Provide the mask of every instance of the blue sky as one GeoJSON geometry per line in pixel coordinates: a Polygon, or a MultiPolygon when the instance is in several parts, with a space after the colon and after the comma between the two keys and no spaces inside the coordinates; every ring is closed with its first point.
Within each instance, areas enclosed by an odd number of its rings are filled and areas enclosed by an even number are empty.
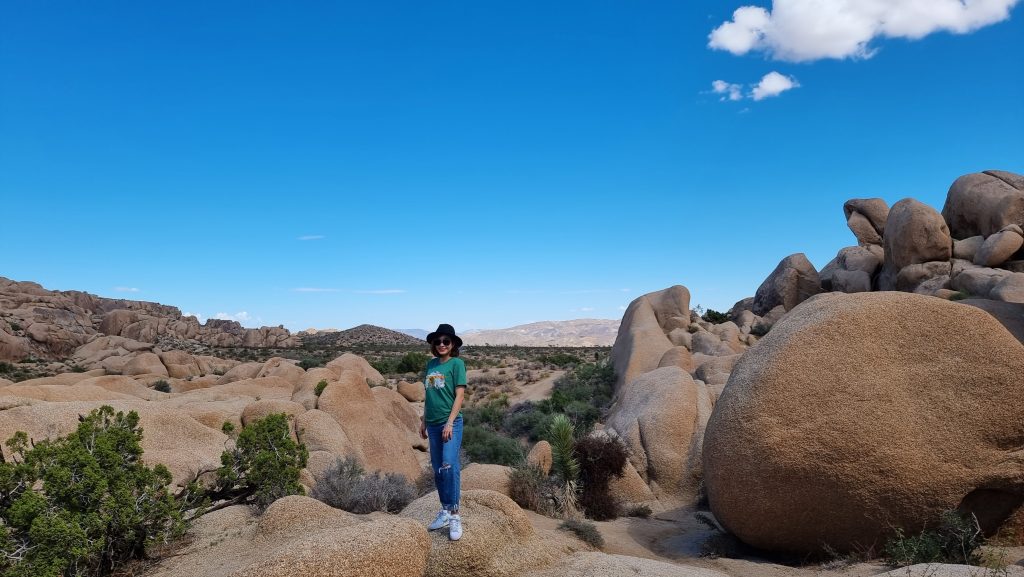
{"type": "Polygon", "coordinates": [[[963,174],[992,168],[1024,173],[1024,76],[1020,72],[1024,25],[1018,0],[856,2],[852,0],[760,2],[342,2],[57,2],[16,0],[0,4],[0,275],[63,289],[173,304],[186,312],[242,318],[243,324],[346,328],[365,322],[395,328],[494,328],[541,320],[620,317],[625,304],[646,292],[684,283],[698,305],[724,310],[753,291],[785,255],[803,251],[819,269],[854,238],[845,225],[841,203],[852,197],[916,198],[940,209],[951,181],[963,174]]]}

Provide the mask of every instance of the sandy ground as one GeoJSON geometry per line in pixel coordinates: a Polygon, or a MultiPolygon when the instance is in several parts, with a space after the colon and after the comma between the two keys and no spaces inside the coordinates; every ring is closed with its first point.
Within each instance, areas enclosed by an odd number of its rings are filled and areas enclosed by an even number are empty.
{"type": "MultiPolygon", "coordinates": [[[[692,509],[682,508],[655,515],[648,519],[634,518],[620,518],[612,521],[595,523],[606,543],[603,552],[613,554],[645,558],[682,565],[712,569],[736,577],[867,577],[889,572],[892,568],[880,562],[847,564],[836,562],[830,564],[810,563],[799,565],[782,564],[771,560],[752,557],[739,559],[701,557],[702,544],[715,533],[696,520],[692,509]]],[[[1012,566],[1010,576],[1024,570],[1024,547],[1004,549],[1007,563],[1012,566]]],[[[556,529],[561,521],[527,511],[528,516],[536,528],[556,529]]],[[[996,576],[1005,574],[977,568],[978,577],[996,576]]]]}
{"type": "Polygon", "coordinates": [[[566,371],[562,370],[555,370],[546,378],[536,382],[526,385],[519,385],[519,392],[509,397],[509,403],[514,404],[525,401],[539,401],[550,397],[555,380],[564,375],[566,371]]]}

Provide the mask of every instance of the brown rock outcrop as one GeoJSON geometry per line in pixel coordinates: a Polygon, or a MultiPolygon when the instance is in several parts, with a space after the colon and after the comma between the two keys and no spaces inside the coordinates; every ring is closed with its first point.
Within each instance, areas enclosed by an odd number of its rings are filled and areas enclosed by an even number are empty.
{"type": "Polygon", "coordinates": [[[164,376],[170,375],[157,354],[150,352],[143,352],[134,357],[123,366],[122,373],[125,375],[133,375],[152,374],[164,376]]]}
{"type": "Polygon", "coordinates": [[[701,446],[705,424],[711,412],[712,405],[711,398],[705,386],[694,382],[690,376],[678,367],[665,367],[646,373],[638,378],[628,387],[622,389],[605,422],[606,428],[613,430],[629,449],[631,463],[648,482],[658,498],[682,500],[694,496],[701,473],[701,446]]]}
{"type": "Polygon", "coordinates": [[[885,201],[879,198],[871,198],[869,199],[852,199],[843,204],[844,213],[847,219],[847,224],[858,240],[861,245],[881,245],[884,237],[886,221],[888,217],[889,209],[885,201]]]}
{"type": "Polygon", "coordinates": [[[704,477],[712,510],[722,525],[751,545],[770,550],[797,552],[820,551],[823,543],[842,551],[882,541],[894,527],[913,535],[938,518],[941,511],[961,507],[976,514],[984,529],[992,531],[1024,500],[1023,458],[1017,450],[1024,435],[1024,406],[1011,400],[1024,398],[1024,347],[988,314],[972,307],[913,294],[887,292],[817,296],[779,322],[736,366],[708,424],[704,444],[704,477]]]}
{"type": "Polygon", "coordinates": [[[821,282],[816,270],[803,253],[797,253],[784,258],[756,291],[754,298],[752,311],[755,315],[763,316],[776,307],[782,305],[786,311],[791,310],[806,299],[815,294],[821,292],[821,282]]]}
{"type": "Polygon", "coordinates": [[[631,302],[624,314],[615,343],[610,354],[617,376],[617,387],[630,382],[637,377],[658,367],[664,354],[674,346],[666,335],[675,329],[688,327],[690,314],[689,307],[690,295],[688,290],[679,284],[670,288],[644,295],[631,302]]]}
{"type": "Polygon", "coordinates": [[[951,235],[958,240],[979,235],[987,237],[997,232],[1007,225],[1014,224],[1024,226],[1024,176],[1001,171],[985,171],[980,173],[973,173],[958,178],[950,187],[942,212],[942,216],[948,224],[951,235]]]}
{"type": "Polygon", "coordinates": [[[952,239],[948,228],[941,215],[932,208],[913,199],[907,198],[898,202],[891,208],[886,226],[886,235],[884,241],[884,262],[878,283],[880,290],[897,290],[897,277],[902,269],[910,265],[939,261],[949,261],[952,256],[952,239]]]}

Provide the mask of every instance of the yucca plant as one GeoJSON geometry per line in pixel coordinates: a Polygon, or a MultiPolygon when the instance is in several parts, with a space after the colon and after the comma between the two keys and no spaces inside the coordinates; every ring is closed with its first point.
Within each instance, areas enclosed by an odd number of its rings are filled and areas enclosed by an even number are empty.
{"type": "Polygon", "coordinates": [[[574,454],[574,447],[575,443],[573,426],[569,419],[563,413],[554,417],[549,428],[549,439],[552,449],[552,467],[555,473],[562,479],[564,484],[563,491],[562,507],[564,515],[568,518],[577,517],[579,513],[578,500],[578,486],[580,471],[580,465],[574,454]]]}

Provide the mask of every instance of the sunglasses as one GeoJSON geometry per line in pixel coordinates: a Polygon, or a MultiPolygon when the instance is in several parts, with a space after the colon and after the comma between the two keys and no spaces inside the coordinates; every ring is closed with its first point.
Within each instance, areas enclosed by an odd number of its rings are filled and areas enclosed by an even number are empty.
{"type": "Polygon", "coordinates": [[[452,341],[448,338],[442,338],[434,340],[432,344],[435,346],[450,346],[452,345],[452,341]]]}

